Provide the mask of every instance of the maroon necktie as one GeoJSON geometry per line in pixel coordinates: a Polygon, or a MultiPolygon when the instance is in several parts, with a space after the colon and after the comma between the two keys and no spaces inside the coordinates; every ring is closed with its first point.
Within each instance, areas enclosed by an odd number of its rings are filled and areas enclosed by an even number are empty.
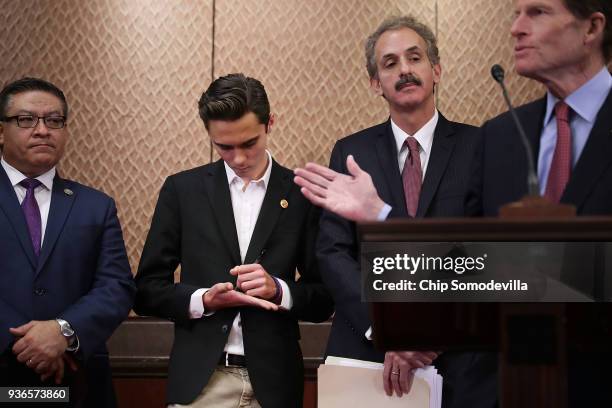
{"type": "Polygon", "coordinates": [[[35,188],[41,185],[41,182],[35,179],[27,178],[18,183],[26,189],[26,195],[21,204],[21,206],[25,216],[29,232],[35,255],[38,257],[40,253],[41,243],[41,217],[39,207],[34,195],[35,188]]]}
{"type": "Polygon", "coordinates": [[[422,181],[422,173],[419,150],[419,145],[417,141],[414,137],[407,137],[405,143],[409,149],[402,173],[402,177],[405,199],[408,213],[411,217],[415,217],[417,211],[422,181]]]}
{"type": "Polygon", "coordinates": [[[545,192],[545,197],[555,203],[559,202],[570,176],[571,166],[571,130],[569,122],[569,107],[564,101],[559,101],[555,106],[555,112],[557,127],[557,139],[553,158],[550,167],[545,192]]]}

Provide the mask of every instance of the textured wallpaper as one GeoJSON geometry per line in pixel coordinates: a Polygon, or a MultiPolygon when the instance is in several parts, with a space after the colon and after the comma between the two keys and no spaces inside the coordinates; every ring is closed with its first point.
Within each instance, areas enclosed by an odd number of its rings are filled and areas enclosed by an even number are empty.
{"type": "Polygon", "coordinates": [[[55,83],[65,90],[71,109],[69,146],[59,169],[63,175],[107,192],[116,199],[132,267],[136,268],[161,184],[166,175],[210,161],[209,140],[197,114],[197,100],[214,76],[240,71],[263,81],[279,119],[270,139],[271,151],[280,162],[292,168],[309,160],[326,163],[335,140],[357,130],[378,123],[387,117],[385,102],[369,91],[363,51],[364,38],[388,15],[411,13],[431,26],[438,35],[443,67],[442,82],[438,91],[438,107],[449,119],[477,124],[503,110],[503,100],[489,74],[490,64],[501,63],[506,67],[509,85],[515,104],[531,100],[544,92],[537,84],[512,75],[510,25],[513,9],[511,0],[378,0],[308,0],[115,0],[0,0],[0,84],[28,75],[40,76],[55,83]]]}

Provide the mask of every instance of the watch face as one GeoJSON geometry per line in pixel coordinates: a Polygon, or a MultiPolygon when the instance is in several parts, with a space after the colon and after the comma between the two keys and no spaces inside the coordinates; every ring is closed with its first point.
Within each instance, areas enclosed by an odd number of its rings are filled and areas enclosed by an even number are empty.
{"type": "Polygon", "coordinates": [[[74,335],[74,331],[66,321],[62,321],[60,324],[61,332],[62,335],[66,337],[70,337],[74,335]]]}

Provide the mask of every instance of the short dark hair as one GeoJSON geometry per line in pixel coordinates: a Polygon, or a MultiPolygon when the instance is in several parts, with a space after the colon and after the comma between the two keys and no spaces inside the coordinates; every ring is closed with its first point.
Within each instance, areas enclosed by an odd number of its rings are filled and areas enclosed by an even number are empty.
{"type": "Polygon", "coordinates": [[[241,73],[234,73],[219,78],[212,82],[208,88],[202,95],[198,104],[199,114],[207,130],[211,120],[217,120],[232,121],[240,119],[246,114],[250,112],[254,113],[258,119],[259,123],[263,124],[267,126],[270,116],[270,107],[267,95],[264,87],[262,83],[256,79],[248,77],[241,73]]]}
{"type": "Polygon", "coordinates": [[[68,105],[64,94],[61,89],[49,82],[39,78],[26,77],[10,83],[4,87],[0,93],[0,118],[4,119],[7,113],[8,107],[12,96],[29,91],[40,91],[49,93],[59,98],[62,104],[63,114],[67,119],[68,115],[68,105]]]}
{"type": "Polygon", "coordinates": [[[426,25],[420,22],[412,16],[393,16],[384,20],[372,34],[366,39],[365,46],[366,67],[370,78],[376,78],[378,74],[377,69],[375,53],[375,46],[380,37],[387,31],[393,31],[405,28],[411,29],[417,33],[425,42],[427,46],[427,55],[430,62],[433,65],[439,64],[440,60],[436,37],[430,28],[426,25]]]}
{"type": "Polygon", "coordinates": [[[567,8],[576,18],[585,19],[595,12],[601,12],[605,17],[604,36],[602,44],[602,51],[605,61],[609,62],[612,56],[612,2],[609,0],[563,0],[567,8]]]}

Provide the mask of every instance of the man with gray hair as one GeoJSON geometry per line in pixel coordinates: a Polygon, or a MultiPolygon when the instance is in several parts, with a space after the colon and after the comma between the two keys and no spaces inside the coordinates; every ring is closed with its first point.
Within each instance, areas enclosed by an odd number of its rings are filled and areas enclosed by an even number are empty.
{"type": "Polygon", "coordinates": [[[327,348],[328,355],[384,362],[383,383],[387,394],[400,396],[410,391],[414,369],[434,363],[444,377],[443,402],[444,407],[491,407],[496,404],[497,394],[495,359],[490,355],[475,353],[404,351],[377,352],[371,343],[370,328],[371,324],[366,303],[361,301],[360,270],[355,225],[351,220],[383,220],[390,217],[399,218],[464,216],[464,196],[468,186],[469,166],[475,150],[476,136],[474,127],[449,121],[437,111],[435,104],[435,87],[440,81],[442,72],[435,35],[429,28],[412,17],[403,16],[386,19],[367,40],[365,45],[366,63],[372,91],[385,99],[389,107],[390,118],[385,122],[358,132],[338,141],[331,154],[330,169],[313,164],[296,171],[296,183],[302,187],[302,193],[315,204],[325,208],[320,225],[317,252],[322,278],[335,299],[336,311],[327,348]],[[367,178],[368,184],[377,194],[361,195],[359,191],[352,191],[330,205],[327,195],[335,192],[327,188],[335,177],[350,177],[367,178]],[[357,209],[369,206],[372,212],[350,212],[351,208],[357,209]],[[358,200],[361,205],[350,205],[358,200]]]}

